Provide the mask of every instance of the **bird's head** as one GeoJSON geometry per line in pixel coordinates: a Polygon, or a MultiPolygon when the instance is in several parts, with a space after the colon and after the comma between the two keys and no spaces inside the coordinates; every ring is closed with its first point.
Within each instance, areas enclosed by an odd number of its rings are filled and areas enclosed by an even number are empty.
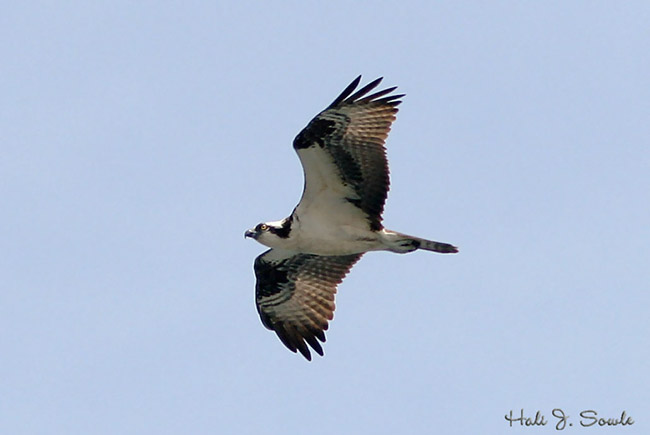
{"type": "Polygon", "coordinates": [[[245,238],[252,238],[256,240],[264,233],[268,233],[270,228],[269,224],[265,223],[261,223],[257,225],[254,228],[246,230],[245,235],[244,233],[245,238]]]}
{"type": "Polygon", "coordinates": [[[260,223],[253,228],[246,231],[244,235],[246,239],[249,237],[268,247],[281,247],[285,245],[291,231],[291,219],[288,218],[281,221],[260,223]]]}

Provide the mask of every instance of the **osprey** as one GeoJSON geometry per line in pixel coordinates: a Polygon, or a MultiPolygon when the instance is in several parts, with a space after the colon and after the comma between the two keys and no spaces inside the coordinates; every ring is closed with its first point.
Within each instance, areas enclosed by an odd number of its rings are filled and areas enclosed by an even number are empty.
{"type": "Polygon", "coordinates": [[[432,241],[385,229],[382,224],[382,214],[389,187],[389,174],[384,143],[404,95],[391,95],[396,86],[366,95],[378,86],[383,78],[376,79],[354,93],[361,80],[360,75],[323,111],[316,116],[295,138],[293,144],[304,169],[304,190],[300,201],[289,217],[279,221],[261,223],[244,234],[271,248],[256,258],[254,265],[256,280],[256,305],[263,325],[276,333],[285,346],[294,352],[298,351],[308,360],[312,360],[308,345],[322,357],[323,351],[320,342],[325,342],[325,331],[333,318],[335,289],[355,263],[368,251],[386,251],[406,253],[420,249],[441,253],[457,253],[457,248],[450,244],[432,241]]]}

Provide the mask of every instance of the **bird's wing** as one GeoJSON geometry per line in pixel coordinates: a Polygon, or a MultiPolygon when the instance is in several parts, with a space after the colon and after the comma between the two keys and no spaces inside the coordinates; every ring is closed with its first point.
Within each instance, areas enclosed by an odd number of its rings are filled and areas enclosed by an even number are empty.
{"type": "Polygon", "coordinates": [[[257,280],[256,287],[256,305],[262,322],[269,330],[274,330],[282,342],[293,352],[299,351],[308,360],[312,359],[307,343],[322,357],[323,351],[319,341],[325,342],[325,331],[328,327],[328,321],[333,318],[336,288],[355,263],[361,258],[362,254],[338,256],[323,256],[304,254],[278,249],[269,249],[255,259],[254,268],[257,280]]]}
{"type": "Polygon", "coordinates": [[[382,214],[389,187],[389,173],[384,144],[397,113],[402,95],[388,95],[397,88],[390,88],[367,95],[381,82],[381,77],[354,92],[360,81],[360,75],[333,101],[331,105],[315,117],[294,139],[293,145],[302,163],[305,179],[305,185],[301,201],[295,209],[299,215],[309,214],[310,210],[328,210],[335,213],[346,211],[345,207],[354,206],[373,230],[381,229],[382,214]]]}

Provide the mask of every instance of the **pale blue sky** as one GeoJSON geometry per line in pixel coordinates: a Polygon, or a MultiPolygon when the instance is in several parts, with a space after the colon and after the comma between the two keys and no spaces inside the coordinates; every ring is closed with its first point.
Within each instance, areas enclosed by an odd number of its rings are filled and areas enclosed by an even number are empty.
{"type": "Polygon", "coordinates": [[[615,428],[580,428],[578,412],[592,408],[608,418],[626,411],[637,423],[619,431],[628,435],[650,432],[649,334],[650,242],[650,4],[646,2],[343,2],[315,3],[119,2],[13,2],[2,7],[0,26],[0,434],[215,434],[555,433],[552,408],[563,408],[577,432],[619,433],[615,428]],[[265,248],[243,237],[244,230],[261,221],[283,218],[291,212],[302,190],[302,171],[291,146],[294,135],[360,73],[366,82],[380,76],[407,94],[387,144],[392,180],[384,221],[389,228],[457,244],[460,255],[369,253],[340,286],[324,356],[310,363],[287,350],[260,322],[254,306],[253,259],[265,248]],[[544,429],[510,428],[503,415],[523,408],[528,416],[540,409],[550,422],[544,429]]]}

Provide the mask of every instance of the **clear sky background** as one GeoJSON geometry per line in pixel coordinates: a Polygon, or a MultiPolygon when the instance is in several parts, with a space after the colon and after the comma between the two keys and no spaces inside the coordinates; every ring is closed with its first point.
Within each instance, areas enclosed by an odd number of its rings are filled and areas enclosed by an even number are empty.
{"type": "Polygon", "coordinates": [[[554,407],[570,415],[567,433],[650,434],[650,317],[650,3],[644,1],[504,2],[242,2],[111,2],[7,2],[0,15],[0,434],[162,434],[555,433],[554,407]],[[387,144],[392,180],[384,221],[389,228],[455,244],[462,249],[458,255],[372,253],[365,256],[340,287],[323,357],[309,363],[286,349],[260,322],[254,306],[253,259],[265,249],[242,234],[257,222],[287,217],[302,191],[302,170],[291,146],[293,137],[359,73],[366,82],[378,77],[407,94],[387,144]],[[626,411],[636,422],[625,428],[582,428],[578,413],[590,409],[609,419],[626,411]],[[530,417],[539,409],[549,422],[543,429],[509,427],[504,415],[522,410],[530,417]]]}

